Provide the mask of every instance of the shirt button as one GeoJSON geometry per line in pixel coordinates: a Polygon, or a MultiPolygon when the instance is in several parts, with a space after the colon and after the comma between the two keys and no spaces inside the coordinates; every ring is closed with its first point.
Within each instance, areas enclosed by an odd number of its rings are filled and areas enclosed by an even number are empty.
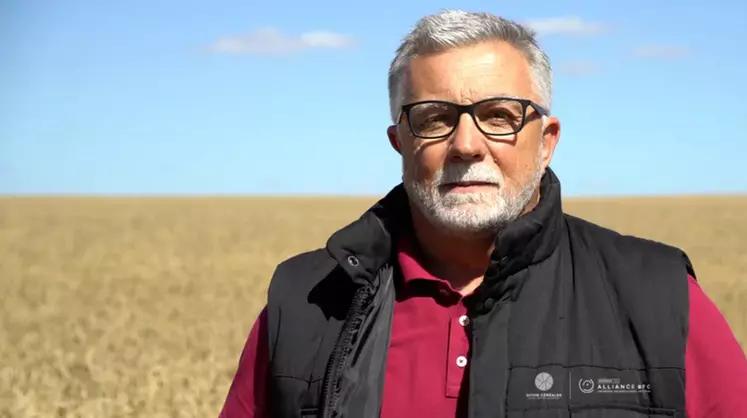
{"type": "Polygon", "coordinates": [[[459,324],[462,326],[467,326],[469,323],[469,317],[466,315],[462,315],[459,319],[459,324]]]}
{"type": "Polygon", "coordinates": [[[467,363],[467,358],[464,356],[459,356],[458,358],[457,356],[456,362],[457,366],[461,368],[465,367],[467,363]]]}

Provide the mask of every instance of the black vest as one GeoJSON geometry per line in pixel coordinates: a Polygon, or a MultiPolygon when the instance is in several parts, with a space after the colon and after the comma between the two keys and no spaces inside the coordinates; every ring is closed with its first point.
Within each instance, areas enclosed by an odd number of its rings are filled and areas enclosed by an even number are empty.
{"type": "MultiPolygon", "coordinates": [[[[468,416],[472,418],[493,417],[621,417],[685,416],[685,350],[688,327],[688,274],[695,276],[688,257],[678,248],[618,233],[562,213],[560,184],[551,169],[542,179],[540,204],[500,233],[482,284],[465,301],[470,319],[470,362],[466,372],[468,416]]],[[[394,298],[393,280],[397,269],[394,245],[397,235],[409,230],[409,208],[406,194],[401,184],[357,219],[331,236],[325,248],[297,255],[278,265],[268,291],[268,323],[271,360],[270,392],[273,417],[335,417],[368,418],[379,417],[394,298]]]]}

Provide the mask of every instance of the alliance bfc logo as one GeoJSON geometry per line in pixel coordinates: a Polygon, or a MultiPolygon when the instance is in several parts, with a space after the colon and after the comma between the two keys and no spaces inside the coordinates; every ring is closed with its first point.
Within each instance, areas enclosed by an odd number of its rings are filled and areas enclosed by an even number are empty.
{"type": "Polygon", "coordinates": [[[581,378],[578,382],[578,386],[580,391],[585,394],[598,393],[616,394],[625,393],[651,393],[651,385],[647,383],[623,383],[620,378],[600,378],[595,381],[589,377],[589,379],[581,378]]]}
{"type": "Polygon", "coordinates": [[[582,393],[589,394],[593,392],[595,388],[595,385],[593,379],[580,379],[579,382],[579,388],[582,393]]]}

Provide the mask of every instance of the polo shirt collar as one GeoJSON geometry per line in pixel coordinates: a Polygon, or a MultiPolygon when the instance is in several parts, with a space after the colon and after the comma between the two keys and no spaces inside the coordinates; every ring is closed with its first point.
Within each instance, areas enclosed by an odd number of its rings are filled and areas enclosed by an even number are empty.
{"type": "MultiPolygon", "coordinates": [[[[328,252],[348,274],[355,281],[361,283],[367,282],[376,284],[378,270],[390,262],[398,258],[398,246],[411,230],[410,208],[407,195],[402,182],[370,208],[358,219],[337,231],[327,241],[326,248],[328,252]],[[351,257],[355,259],[355,263],[350,263],[351,257]]],[[[525,214],[502,230],[497,237],[495,249],[491,255],[490,264],[485,276],[486,281],[497,280],[549,257],[557,246],[564,229],[560,183],[552,169],[548,168],[541,181],[540,188],[540,200],[533,210],[525,214]]],[[[421,267],[416,274],[432,276],[421,267]]]]}

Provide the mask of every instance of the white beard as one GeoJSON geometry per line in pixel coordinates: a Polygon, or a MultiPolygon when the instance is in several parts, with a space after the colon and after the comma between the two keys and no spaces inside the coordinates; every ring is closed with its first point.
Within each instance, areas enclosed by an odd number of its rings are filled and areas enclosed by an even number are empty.
{"type": "Polygon", "coordinates": [[[504,175],[498,170],[483,164],[448,163],[436,173],[435,177],[431,183],[413,180],[413,172],[403,163],[403,183],[411,201],[434,226],[455,236],[486,236],[495,235],[509,223],[517,219],[522,214],[540,183],[544,171],[541,166],[541,147],[535,161],[535,168],[519,186],[518,190],[510,190],[506,188],[504,175]],[[478,181],[496,184],[495,189],[469,193],[444,192],[439,186],[459,181],[478,181]]]}

